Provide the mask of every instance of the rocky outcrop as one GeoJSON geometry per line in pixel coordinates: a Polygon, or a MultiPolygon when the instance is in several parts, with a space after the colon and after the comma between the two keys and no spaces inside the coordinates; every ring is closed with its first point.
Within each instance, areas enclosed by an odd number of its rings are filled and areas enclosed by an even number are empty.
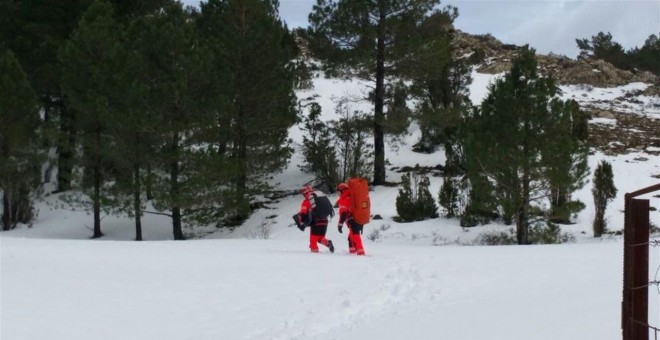
{"type": "MultiPolygon", "coordinates": [[[[660,78],[649,72],[639,71],[634,72],[619,69],[605,61],[597,59],[586,59],[574,60],[562,55],[537,55],[540,71],[543,75],[552,75],[561,85],[570,85],[585,84],[597,87],[613,87],[620,86],[634,82],[640,82],[656,85],[649,89],[651,95],[657,95],[660,78]]],[[[467,58],[476,66],[479,73],[495,74],[505,72],[511,69],[511,62],[517,55],[522,46],[502,43],[490,34],[482,35],[471,35],[456,29],[454,36],[454,46],[457,56],[467,58]]]]}
{"type": "Polygon", "coordinates": [[[539,56],[539,65],[543,74],[553,76],[560,84],[567,85],[587,84],[596,87],[614,87],[636,82],[640,82],[650,84],[657,84],[658,78],[651,73],[642,71],[634,72],[619,69],[604,60],[594,59],[573,60],[566,58],[559,58],[552,56],[539,56]]]}

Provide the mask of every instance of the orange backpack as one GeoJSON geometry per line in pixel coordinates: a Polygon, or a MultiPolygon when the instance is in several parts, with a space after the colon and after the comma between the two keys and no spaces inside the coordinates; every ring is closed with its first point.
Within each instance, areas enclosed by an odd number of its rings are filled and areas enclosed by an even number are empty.
{"type": "Polygon", "coordinates": [[[350,178],[347,182],[351,198],[351,204],[350,208],[354,221],[363,225],[369,223],[370,219],[370,201],[368,183],[364,178],[350,178]]]}

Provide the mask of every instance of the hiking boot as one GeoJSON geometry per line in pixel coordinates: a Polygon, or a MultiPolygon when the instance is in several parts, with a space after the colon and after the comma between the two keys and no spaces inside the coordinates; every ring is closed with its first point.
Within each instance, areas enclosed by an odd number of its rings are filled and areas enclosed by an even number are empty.
{"type": "Polygon", "coordinates": [[[357,251],[357,255],[359,256],[363,256],[365,255],[365,251],[362,249],[358,249],[357,251]]]}
{"type": "Polygon", "coordinates": [[[311,249],[311,252],[314,253],[319,253],[319,249],[311,249]]]}
{"type": "Polygon", "coordinates": [[[349,253],[354,254],[357,252],[356,248],[352,247],[349,248],[349,253]]]}
{"type": "Polygon", "coordinates": [[[331,240],[328,240],[327,245],[331,253],[335,253],[334,252],[335,249],[331,240]]]}

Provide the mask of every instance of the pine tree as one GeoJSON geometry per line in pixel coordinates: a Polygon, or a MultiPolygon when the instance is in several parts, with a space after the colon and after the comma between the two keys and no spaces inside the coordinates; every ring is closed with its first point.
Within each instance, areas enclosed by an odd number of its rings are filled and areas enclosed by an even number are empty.
{"type": "MultiPolygon", "coordinates": [[[[529,226],[537,217],[531,204],[550,197],[553,189],[561,189],[565,198],[582,183],[586,169],[583,165],[586,157],[584,149],[576,147],[571,133],[560,134],[558,130],[568,126],[564,119],[581,126],[574,117],[576,108],[574,103],[565,103],[555,97],[558,91],[553,79],[539,76],[534,50],[525,46],[513,63],[511,71],[491,86],[489,95],[470,119],[463,140],[467,173],[474,190],[492,192],[505,220],[508,214],[516,224],[518,244],[529,244],[529,226]],[[557,159],[549,156],[554,152],[561,154],[561,168],[550,167],[557,159]]],[[[479,199],[489,194],[474,196],[479,199]]]]}
{"type": "Polygon", "coordinates": [[[439,194],[439,202],[440,206],[444,208],[445,212],[444,216],[448,218],[452,218],[458,216],[459,212],[459,197],[458,182],[453,178],[449,176],[443,176],[443,182],[439,194]]]}
{"type": "MultiPolygon", "coordinates": [[[[142,60],[137,66],[142,65],[140,76],[145,93],[143,108],[148,117],[154,117],[146,127],[152,131],[153,141],[144,141],[147,145],[156,145],[154,164],[143,164],[154,168],[153,191],[155,207],[163,210],[167,209],[172,220],[173,235],[175,240],[185,240],[183,232],[184,217],[193,211],[206,210],[208,196],[213,196],[203,188],[214,188],[208,182],[200,183],[208,176],[198,176],[199,172],[205,171],[199,163],[206,164],[207,156],[218,146],[208,144],[209,131],[216,128],[219,95],[212,63],[213,54],[202,40],[196,28],[192,13],[183,9],[181,3],[168,3],[159,11],[134,22],[131,30],[134,40],[132,49],[142,60]]],[[[149,152],[149,146],[142,151],[149,152]]],[[[221,172],[214,176],[223,176],[221,172]]]]}
{"type": "Polygon", "coordinates": [[[91,0],[62,1],[56,0],[25,0],[21,1],[2,1],[2,6],[7,6],[0,9],[0,40],[13,51],[25,71],[36,94],[44,114],[44,144],[56,147],[57,156],[57,177],[58,191],[68,190],[71,185],[76,138],[75,123],[75,114],[61,88],[62,74],[57,55],[76,27],[83,13],[92,2],[91,0]]]}
{"type": "Polygon", "coordinates": [[[414,207],[413,209],[414,195],[413,189],[411,186],[411,173],[407,173],[402,175],[401,180],[401,186],[398,193],[395,203],[396,208],[399,218],[403,221],[414,221],[414,213],[413,215],[414,207]]]}
{"type": "Polygon", "coordinates": [[[372,146],[368,141],[370,133],[369,127],[372,121],[366,114],[356,110],[352,110],[347,100],[344,98],[338,102],[335,109],[335,113],[342,118],[337,121],[330,122],[330,131],[333,136],[335,153],[337,153],[339,178],[343,179],[351,177],[357,177],[370,178],[372,174],[372,164],[370,161],[372,158],[372,146]]]}
{"type": "Polygon", "coordinates": [[[5,49],[0,49],[0,187],[3,197],[2,230],[12,229],[19,222],[27,223],[33,216],[31,194],[40,183],[40,172],[39,141],[37,131],[40,122],[37,97],[30,85],[26,75],[12,52],[5,49]]]}
{"type": "Polygon", "coordinates": [[[112,116],[117,114],[120,107],[114,100],[118,86],[118,74],[122,67],[119,56],[122,52],[120,42],[121,29],[113,17],[112,5],[104,1],[97,1],[88,8],[71,38],[60,52],[59,57],[62,63],[62,87],[65,94],[78,114],[74,123],[82,146],[83,190],[92,190],[85,193],[90,197],[93,213],[93,238],[102,237],[101,224],[102,200],[105,200],[104,187],[115,150],[110,133],[112,116]]]}
{"type": "Polygon", "coordinates": [[[417,118],[420,126],[421,136],[419,141],[415,146],[415,151],[426,152],[432,152],[440,145],[444,145],[447,156],[446,171],[453,170],[458,166],[452,163],[457,159],[451,154],[455,140],[455,133],[468,106],[468,86],[471,81],[469,65],[465,61],[453,58],[452,43],[454,36],[452,22],[457,16],[457,10],[438,13],[426,19],[420,27],[420,40],[427,41],[425,48],[415,54],[414,65],[411,69],[413,94],[419,99],[417,107],[417,118]]]}
{"type": "Polygon", "coordinates": [[[614,184],[612,167],[610,163],[606,161],[601,161],[597,167],[594,173],[592,193],[593,194],[595,210],[595,216],[593,224],[594,237],[601,237],[607,230],[606,221],[604,217],[607,204],[616,197],[617,189],[614,184]]]}
{"type": "Polygon", "coordinates": [[[284,168],[292,152],[288,138],[288,128],[296,122],[297,116],[294,90],[295,80],[292,62],[296,53],[296,46],[286,27],[279,18],[277,12],[278,2],[267,0],[211,0],[201,6],[201,28],[205,35],[212,37],[222,51],[216,54],[215,65],[227,65],[229,74],[225,86],[228,99],[225,121],[229,123],[224,129],[230,136],[225,152],[239,170],[231,181],[232,195],[235,201],[232,214],[237,222],[242,221],[250,215],[250,199],[266,189],[265,179],[271,174],[284,168]]]}
{"type": "Polygon", "coordinates": [[[635,48],[628,52],[633,60],[632,62],[634,67],[651,72],[657,76],[660,76],[660,32],[658,35],[652,34],[646,39],[644,45],[640,48],[635,48]]]}
{"type": "Polygon", "coordinates": [[[322,107],[316,102],[309,103],[309,115],[303,119],[303,129],[306,133],[303,135],[302,152],[306,163],[300,166],[301,170],[314,173],[316,178],[328,183],[337,183],[342,182],[345,177],[339,175],[338,162],[333,141],[334,137],[328,125],[319,119],[322,113],[322,107]]]}
{"type": "Polygon", "coordinates": [[[421,220],[438,217],[437,206],[434,199],[429,190],[430,185],[430,181],[428,177],[423,174],[419,180],[417,188],[417,203],[419,212],[418,218],[421,220]]]}
{"type": "Polygon", "coordinates": [[[310,35],[313,49],[325,62],[332,74],[342,74],[361,78],[376,83],[372,99],[374,104],[373,121],[374,153],[374,177],[372,182],[375,186],[385,184],[386,178],[384,147],[386,94],[388,93],[385,81],[386,77],[396,77],[404,79],[415,66],[414,56],[425,49],[427,41],[420,41],[419,24],[427,18],[440,12],[437,8],[440,0],[409,0],[399,1],[377,0],[360,1],[346,0],[333,1],[329,0],[318,0],[310,16],[310,35]]]}
{"type": "Polygon", "coordinates": [[[564,102],[555,100],[551,102],[551,110],[557,115],[554,121],[549,124],[547,134],[554,136],[553,143],[542,149],[541,153],[543,162],[546,166],[547,181],[550,187],[550,202],[551,206],[550,221],[557,223],[570,223],[570,216],[585,208],[584,203],[571,199],[571,194],[584,186],[588,170],[587,156],[588,150],[586,143],[588,135],[588,125],[586,115],[580,111],[579,105],[573,100],[564,102]]]}
{"type": "Polygon", "coordinates": [[[576,42],[580,51],[579,58],[591,57],[604,60],[612,64],[618,68],[626,70],[631,70],[635,67],[633,60],[619,43],[613,40],[611,33],[607,33],[599,32],[596,36],[592,36],[591,40],[585,39],[576,39],[576,42]]]}
{"type": "Polygon", "coordinates": [[[403,221],[419,221],[438,217],[436,204],[429,190],[430,182],[427,176],[419,174],[416,170],[412,172],[402,175],[402,180],[398,195],[396,199],[396,207],[399,218],[403,221]]]}
{"type": "Polygon", "coordinates": [[[118,61],[123,67],[116,72],[116,87],[112,101],[117,108],[117,113],[108,117],[108,123],[111,127],[111,137],[117,150],[121,150],[121,155],[114,155],[114,170],[112,174],[114,202],[114,207],[117,212],[124,213],[134,218],[135,226],[135,241],[143,241],[142,224],[142,219],[147,199],[146,195],[148,179],[147,169],[152,169],[156,167],[156,151],[161,140],[157,126],[162,122],[161,115],[154,110],[150,103],[151,87],[151,79],[150,66],[147,59],[141,52],[141,48],[144,42],[141,38],[144,31],[148,30],[146,17],[135,14],[135,16],[122,12],[119,7],[117,16],[126,18],[128,26],[121,34],[122,53],[117,55],[118,61]]]}

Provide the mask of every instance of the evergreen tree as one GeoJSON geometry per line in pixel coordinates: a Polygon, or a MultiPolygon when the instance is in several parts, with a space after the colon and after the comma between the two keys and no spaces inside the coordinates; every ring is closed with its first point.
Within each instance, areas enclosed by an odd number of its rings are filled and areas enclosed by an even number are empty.
{"type": "Polygon", "coordinates": [[[8,230],[14,228],[18,222],[26,223],[33,218],[31,193],[40,185],[40,162],[37,130],[40,122],[37,97],[30,85],[27,76],[23,71],[14,55],[11,51],[0,48],[0,186],[3,196],[2,230],[8,230]]]}
{"type": "Polygon", "coordinates": [[[146,57],[141,52],[142,45],[146,42],[141,39],[144,31],[149,30],[146,26],[148,21],[145,17],[137,16],[128,23],[129,27],[122,32],[121,39],[123,53],[117,55],[118,61],[124,67],[115,74],[117,88],[110,95],[114,95],[111,100],[117,108],[117,113],[108,117],[108,124],[111,128],[111,135],[115,148],[121,151],[121,155],[113,156],[114,170],[112,176],[114,201],[112,203],[118,212],[125,213],[134,218],[135,224],[135,241],[143,241],[142,224],[142,216],[144,212],[147,197],[144,195],[149,178],[146,170],[156,168],[156,151],[161,141],[158,126],[162,123],[161,115],[154,111],[150,103],[151,77],[150,66],[146,57]]]}
{"type": "Polygon", "coordinates": [[[635,48],[627,53],[632,56],[634,67],[651,72],[657,76],[660,76],[660,32],[658,35],[652,34],[646,39],[644,45],[640,48],[635,48]]]}
{"type": "Polygon", "coordinates": [[[459,212],[459,185],[458,181],[451,177],[445,175],[443,178],[443,182],[439,194],[439,202],[440,206],[444,208],[445,212],[444,216],[448,218],[452,218],[458,216],[459,212]]]}
{"type": "Polygon", "coordinates": [[[304,28],[297,28],[292,30],[291,34],[297,48],[297,56],[294,61],[295,88],[298,90],[308,90],[313,88],[313,84],[312,79],[318,68],[314,63],[310,50],[308,37],[304,28]]]}
{"type": "Polygon", "coordinates": [[[401,186],[398,193],[395,203],[396,208],[399,218],[403,221],[414,221],[414,204],[413,206],[414,199],[414,190],[411,184],[411,173],[407,173],[402,175],[401,180],[401,186]]]}
{"type": "MultiPolygon", "coordinates": [[[[581,165],[585,160],[586,154],[577,145],[569,132],[561,134],[557,131],[573,124],[579,127],[575,103],[566,103],[556,98],[558,89],[553,79],[539,76],[534,50],[525,46],[514,61],[510,72],[490,86],[490,93],[468,122],[463,140],[467,173],[472,185],[472,190],[492,192],[504,219],[510,218],[516,222],[518,244],[529,244],[529,226],[537,216],[532,203],[549,198],[553,189],[561,189],[565,198],[581,184],[586,168],[581,165]],[[555,151],[562,155],[561,167],[555,168],[553,164],[557,159],[549,156],[555,151]]],[[[490,196],[486,194],[473,197],[479,199],[490,196]]]]}
{"type": "Polygon", "coordinates": [[[606,221],[604,217],[607,204],[616,197],[617,189],[614,184],[612,167],[610,163],[606,161],[601,161],[597,167],[594,173],[593,185],[592,192],[594,200],[595,212],[595,216],[593,224],[594,237],[601,237],[607,230],[606,221]]]}
{"type": "Polygon", "coordinates": [[[206,35],[214,38],[222,52],[216,55],[215,64],[229,66],[229,76],[225,85],[228,98],[226,125],[224,129],[230,136],[225,152],[238,168],[238,172],[231,181],[232,195],[235,199],[233,208],[236,221],[242,221],[250,215],[250,198],[266,189],[266,176],[282,169],[286,164],[292,152],[288,139],[288,128],[296,122],[297,116],[294,90],[295,80],[292,62],[296,55],[296,48],[287,28],[277,16],[278,1],[268,0],[211,0],[201,6],[201,26],[206,35]]]}
{"type": "Polygon", "coordinates": [[[317,178],[328,183],[339,183],[350,177],[370,178],[371,163],[369,163],[371,146],[367,141],[369,135],[367,127],[371,120],[359,111],[351,112],[346,100],[340,100],[336,107],[336,112],[341,118],[336,121],[322,122],[319,118],[321,114],[321,106],[314,102],[309,105],[310,111],[309,116],[303,121],[305,134],[303,138],[302,148],[306,163],[301,166],[302,170],[314,173],[317,178]]]}
{"type": "Polygon", "coordinates": [[[370,161],[372,158],[372,146],[368,141],[370,134],[369,127],[372,121],[367,115],[359,111],[352,110],[347,100],[343,99],[337,103],[335,111],[341,118],[335,122],[331,122],[331,126],[330,130],[334,137],[334,147],[339,162],[338,166],[339,179],[345,179],[351,177],[356,177],[371,178],[372,174],[372,164],[370,161]]]}
{"type": "Polygon", "coordinates": [[[326,63],[332,73],[362,78],[376,83],[371,99],[374,103],[373,122],[374,152],[374,177],[372,182],[375,186],[385,184],[386,178],[384,148],[386,94],[388,93],[385,81],[386,77],[408,78],[415,65],[413,56],[425,50],[427,41],[420,40],[419,25],[427,18],[433,16],[440,12],[437,8],[440,0],[408,0],[400,1],[378,0],[359,1],[345,0],[334,1],[330,0],[318,0],[309,18],[313,49],[326,63]]]}
{"type": "Polygon", "coordinates": [[[587,39],[575,39],[580,50],[580,57],[591,57],[604,60],[612,64],[618,68],[626,70],[633,70],[637,69],[651,72],[656,75],[660,75],[660,44],[658,36],[654,34],[650,35],[641,48],[636,47],[626,52],[619,43],[615,41],[610,33],[599,32],[596,36],[592,36],[591,40],[587,39]]]}
{"type": "Polygon", "coordinates": [[[430,182],[427,176],[421,175],[415,171],[402,175],[402,181],[396,201],[396,207],[399,218],[403,221],[419,221],[438,217],[436,204],[429,190],[430,182]]]}
{"type": "MultiPolygon", "coordinates": [[[[138,65],[143,65],[142,76],[145,92],[144,109],[150,122],[147,128],[152,129],[154,141],[146,141],[144,152],[148,152],[150,145],[157,145],[153,187],[154,204],[157,208],[170,210],[174,240],[184,240],[183,219],[186,214],[202,209],[206,212],[208,192],[202,188],[214,188],[208,183],[199,183],[212,175],[200,176],[200,162],[206,164],[206,155],[212,154],[216,145],[207,144],[209,131],[217,125],[217,104],[219,95],[212,66],[213,55],[200,38],[191,13],[184,10],[179,3],[169,3],[161,10],[134,23],[130,32],[135,35],[133,49],[142,60],[138,65]]],[[[222,177],[220,172],[212,176],[222,177]]],[[[141,136],[139,129],[134,131],[141,136]]],[[[136,155],[136,161],[141,157],[136,155]]]]}
{"type": "Polygon", "coordinates": [[[584,202],[571,200],[571,194],[580,188],[584,186],[588,170],[587,156],[588,150],[587,142],[588,134],[588,125],[586,115],[581,111],[577,103],[571,100],[566,102],[552,101],[552,111],[557,114],[556,119],[550,123],[547,133],[554,137],[554,142],[541,150],[543,162],[546,166],[547,181],[550,187],[550,202],[551,206],[550,221],[557,223],[569,223],[571,215],[585,208],[584,202]]]}
{"type": "Polygon", "coordinates": [[[452,23],[457,16],[457,10],[453,12],[444,12],[435,14],[424,21],[420,28],[420,40],[428,42],[424,49],[416,53],[414,67],[411,68],[413,93],[419,100],[417,107],[417,116],[422,134],[419,141],[415,146],[415,150],[422,152],[432,152],[440,145],[444,145],[447,156],[446,170],[454,170],[458,165],[453,163],[456,159],[452,152],[456,143],[455,133],[468,106],[468,86],[471,81],[470,75],[471,69],[465,61],[453,58],[452,51],[453,32],[452,23]]]}
{"type": "Polygon", "coordinates": [[[339,175],[338,164],[334,142],[333,144],[334,137],[328,125],[319,119],[322,113],[321,105],[313,101],[309,106],[309,115],[303,119],[303,129],[306,133],[303,135],[302,152],[305,160],[304,164],[300,166],[301,170],[314,173],[316,178],[328,183],[337,183],[342,182],[345,177],[339,175]]]}
{"type": "MultiPolygon", "coordinates": [[[[94,0],[21,0],[21,1],[0,1],[0,41],[15,52],[33,87],[39,98],[40,104],[44,112],[44,142],[48,147],[52,146],[56,147],[57,159],[57,191],[66,191],[71,187],[72,173],[75,162],[76,136],[76,114],[62,90],[62,72],[58,58],[58,54],[77,26],[81,17],[94,0]]],[[[147,13],[168,0],[137,0],[131,1],[111,0],[117,6],[116,17],[120,22],[126,22],[131,18],[147,13]]],[[[50,181],[48,174],[45,180],[50,181]]]]}
{"type": "Polygon", "coordinates": [[[104,186],[113,158],[113,153],[117,154],[110,133],[112,116],[118,114],[119,107],[114,99],[118,88],[118,75],[122,67],[119,56],[122,52],[120,42],[120,29],[113,17],[112,5],[104,1],[97,1],[88,8],[71,38],[61,51],[59,57],[62,63],[62,88],[78,115],[75,121],[75,125],[82,147],[83,189],[92,191],[85,193],[90,197],[94,217],[93,238],[104,236],[101,230],[101,214],[104,186]]]}
{"type": "Polygon", "coordinates": [[[585,39],[576,39],[576,42],[580,51],[580,57],[592,57],[610,62],[616,66],[625,69],[629,69],[629,62],[626,60],[625,51],[621,45],[613,40],[611,33],[607,33],[599,32],[596,36],[592,36],[591,40],[585,39]]]}
{"type": "Polygon", "coordinates": [[[27,74],[44,112],[44,121],[45,143],[49,146],[55,146],[57,154],[57,182],[59,191],[68,190],[71,184],[76,134],[74,122],[75,114],[61,88],[62,76],[57,54],[77,26],[82,14],[93,0],[75,0],[71,1],[49,0],[24,0],[20,1],[2,1],[0,12],[0,40],[9,48],[15,52],[20,63],[27,74]]]}

